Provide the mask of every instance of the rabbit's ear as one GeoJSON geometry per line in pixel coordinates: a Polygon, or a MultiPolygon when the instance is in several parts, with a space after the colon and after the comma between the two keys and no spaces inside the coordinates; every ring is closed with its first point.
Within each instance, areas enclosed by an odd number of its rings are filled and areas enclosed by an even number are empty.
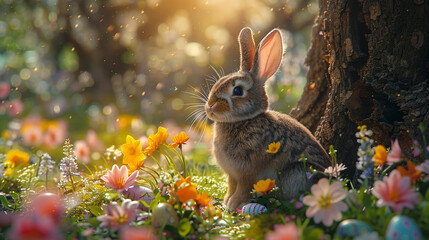
{"type": "Polygon", "coordinates": [[[251,70],[256,49],[253,37],[253,33],[251,29],[247,27],[244,27],[240,32],[238,40],[239,40],[240,50],[240,70],[246,71],[250,71],[251,70]]]}
{"type": "Polygon", "coordinates": [[[260,43],[257,50],[254,61],[253,65],[252,72],[262,80],[260,81],[265,81],[273,75],[278,69],[280,65],[282,59],[283,51],[282,39],[280,31],[278,29],[274,29],[268,34],[264,38],[260,43]]]}

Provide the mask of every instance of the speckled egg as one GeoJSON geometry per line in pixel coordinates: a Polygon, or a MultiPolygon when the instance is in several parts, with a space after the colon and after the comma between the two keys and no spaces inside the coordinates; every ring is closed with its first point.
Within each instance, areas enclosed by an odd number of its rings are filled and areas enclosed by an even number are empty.
{"type": "Polygon", "coordinates": [[[160,203],[153,209],[152,216],[152,224],[155,228],[159,228],[167,224],[174,225],[178,225],[179,221],[177,213],[171,205],[164,203],[160,203]]]}
{"type": "Polygon", "coordinates": [[[403,216],[396,216],[391,219],[391,220],[388,225],[386,233],[386,240],[421,240],[422,238],[422,234],[419,228],[415,222],[411,219],[409,217],[403,216]]]}
{"type": "Polygon", "coordinates": [[[355,237],[360,236],[373,231],[367,224],[361,221],[353,219],[343,220],[338,226],[337,229],[337,234],[342,237],[355,237]]]}
{"type": "Polygon", "coordinates": [[[267,212],[267,208],[264,206],[260,204],[256,203],[251,203],[244,205],[242,208],[242,213],[253,215],[261,214],[267,212]]]}

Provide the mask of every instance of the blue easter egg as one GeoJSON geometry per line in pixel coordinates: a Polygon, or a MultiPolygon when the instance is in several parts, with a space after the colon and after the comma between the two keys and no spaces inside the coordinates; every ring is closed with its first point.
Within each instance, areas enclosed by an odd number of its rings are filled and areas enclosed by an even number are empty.
{"type": "Polygon", "coordinates": [[[261,214],[267,212],[267,208],[264,206],[260,204],[256,203],[249,203],[242,207],[242,213],[251,214],[249,215],[254,215],[261,214]]]}
{"type": "Polygon", "coordinates": [[[421,240],[422,238],[422,234],[419,228],[415,222],[413,220],[408,217],[404,216],[396,216],[391,219],[391,220],[388,225],[386,232],[386,240],[421,240]]]}
{"type": "Polygon", "coordinates": [[[355,237],[363,235],[367,233],[373,232],[373,230],[365,223],[361,221],[352,219],[348,219],[350,220],[345,220],[341,222],[337,228],[337,234],[342,237],[355,237]]]}

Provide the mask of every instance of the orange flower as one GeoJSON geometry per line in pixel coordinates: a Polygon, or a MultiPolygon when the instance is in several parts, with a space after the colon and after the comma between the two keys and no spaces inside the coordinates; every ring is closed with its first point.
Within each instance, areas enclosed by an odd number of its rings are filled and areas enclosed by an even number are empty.
{"type": "Polygon", "coordinates": [[[7,152],[5,162],[4,161],[5,166],[9,166],[12,168],[13,168],[17,165],[19,165],[28,166],[30,157],[26,152],[21,151],[17,149],[12,149],[7,152]]]}
{"type": "Polygon", "coordinates": [[[258,183],[253,185],[255,190],[259,193],[264,194],[268,194],[273,188],[275,184],[275,180],[267,179],[265,180],[261,180],[257,182],[258,183]]]}
{"type": "Polygon", "coordinates": [[[407,169],[403,168],[405,167],[400,166],[396,169],[400,172],[401,176],[405,177],[405,176],[410,178],[411,184],[414,184],[420,177],[421,171],[416,170],[415,166],[411,161],[407,161],[407,169]]]}
{"type": "Polygon", "coordinates": [[[273,154],[277,153],[280,147],[280,142],[274,142],[270,144],[269,143],[268,150],[265,151],[268,153],[273,153],[273,154]]]}
{"type": "Polygon", "coordinates": [[[155,134],[151,134],[148,139],[148,146],[144,151],[144,153],[148,155],[152,155],[155,150],[158,149],[159,145],[166,142],[166,141],[169,136],[166,129],[162,127],[159,127],[158,130],[159,131],[155,134]]]}
{"type": "Polygon", "coordinates": [[[180,146],[184,144],[185,144],[187,140],[189,140],[190,137],[189,136],[188,137],[186,133],[182,131],[179,135],[177,135],[173,136],[173,141],[175,142],[170,145],[174,148],[176,148],[178,146],[182,147],[180,146]]]}
{"type": "Polygon", "coordinates": [[[195,200],[199,194],[195,184],[191,183],[191,178],[190,176],[185,179],[184,177],[179,174],[181,180],[177,181],[175,184],[175,188],[178,189],[176,193],[180,202],[184,203],[190,200],[195,200]]]}
{"type": "Polygon", "coordinates": [[[204,195],[198,194],[198,195],[196,199],[197,204],[201,207],[212,207],[212,205],[208,203],[211,201],[212,197],[207,198],[207,192],[206,192],[204,193],[202,194],[204,195]]]}
{"type": "Polygon", "coordinates": [[[121,146],[121,150],[124,156],[123,159],[123,164],[129,164],[131,173],[143,165],[145,157],[142,150],[142,145],[140,141],[139,140],[135,140],[132,136],[128,135],[126,138],[126,143],[121,146]]]}
{"type": "Polygon", "coordinates": [[[378,166],[382,165],[386,162],[387,158],[387,152],[385,147],[381,145],[378,145],[375,150],[375,155],[374,155],[372,160],[375,162],[374,165],[374,166],[378,166]]]}

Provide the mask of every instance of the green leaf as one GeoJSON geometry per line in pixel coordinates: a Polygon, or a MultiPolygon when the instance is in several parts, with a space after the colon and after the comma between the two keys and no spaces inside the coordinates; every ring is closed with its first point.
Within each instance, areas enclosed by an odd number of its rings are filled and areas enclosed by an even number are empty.
{"type": "Polygon", "coordinates": [[[96,227],[99,225],[100,225],[100,221],[99,220],[98,221],[96,217],[92,217],[88,219],[88,222],[91,226],[96,227]]]}
{"type": "Polygon", "coordinates": [[[7,200],[5,195],[0,195],[0,201],[4,207],[5,207],[9,210],[14,210],[14,205],[9,203],[9,201],[7,200]]]}
{"type": "Polygon", "coordinates": [[[150,210],[153,210],[158,204],[162,202],[166,202],[165,200],[161,195],[161,193],[158,193],[155,197],[154,199],[149,206],[150,210]]]}
{"type": "Polygon", "coordinates": [[[150,205],[144,201],[143,200],[139,200],[139,202],[143,204],[143,206],[150,208],[150,205]]]}
{"type": "Polygon", "coordinates": [[[192,228],[190,223],[189,220],[190,219],[185,218],[180,220],[179,225],[178,231],[181,236],[184,237],[190,232],[191,228],[192,228]]]}
{"type": "Polygon", "coordinates": [[[429,204],[425,204],[425,205],[422,212],[422,217],[429,217],[429,204]]]}
{"type": "Polygon", "coordinates": [[[12,198],[16,201],[20,200],[19,199],[19,195],[15,192],[11,192],[10,194],[12,198]]]}
{"type": "Polygon", "coordinates": [[[372,205],[372,200],[370,195],[366,193],[365,194],[364,192],[362,201],[364,206],[370,208],[372,205]]]}
{"type": "Polygon", "coordinates": [[[96,216],[100,216],[105,215],[105,212],[103,210],[100,206],[93,205],[88,207],[91,213],[96,216]]]}
{"type": "Polygon", "coordinates": [[[316,229],[313,229],[306,233],[304,233],[305,237],[305,239],[321,239],[321,235],[325,234],[324,233],[323,230],[319,228],[314,228],[316,229]]]}
{"type": "Polygon", "coordinates": [[[429,201],[429,190],[427,190],[425,194],[425,199],[429,201]]]}

